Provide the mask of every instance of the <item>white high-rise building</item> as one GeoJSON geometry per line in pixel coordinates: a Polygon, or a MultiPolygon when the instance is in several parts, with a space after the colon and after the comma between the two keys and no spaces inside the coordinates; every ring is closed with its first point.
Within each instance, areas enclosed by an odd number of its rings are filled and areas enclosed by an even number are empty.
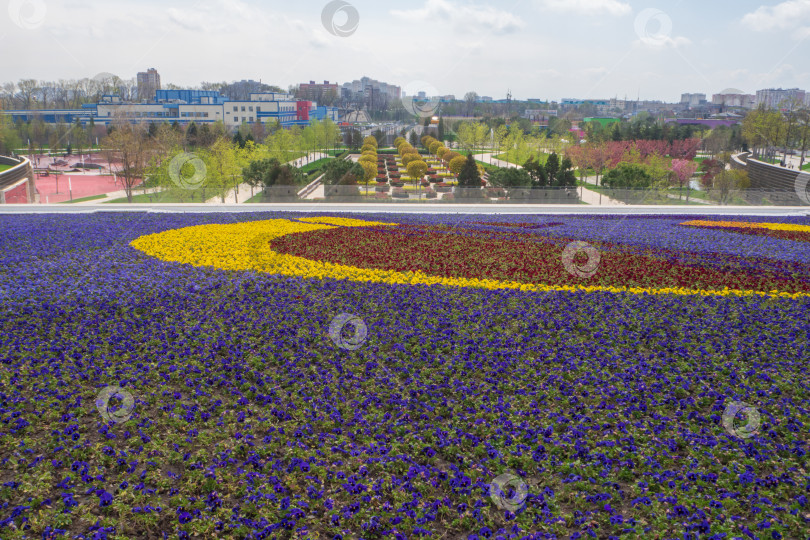
{"type": "Polygon", "coordinates": [[[763,105],[768,108],[777,109],[791,102],[796,102],[803,105],[806,101],[807,93],[803,90],[797,88],[789,89],[765,89],[756,91],[756,106],[763,105]]]}

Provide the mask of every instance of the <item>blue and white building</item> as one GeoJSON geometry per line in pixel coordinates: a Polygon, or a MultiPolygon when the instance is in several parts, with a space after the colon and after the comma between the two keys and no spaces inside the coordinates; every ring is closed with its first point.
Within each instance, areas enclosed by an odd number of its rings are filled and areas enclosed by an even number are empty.
{"type": "Polygon", "coordinates": [[[315,102],[298,100],[287,94],[270,92],[266,93],[251,93],[248,101],[231,101],[214,91],[190,90],[157,90],[153,102],[137,103],[123,101],[118,95],[106,95],[97,103],[84,105],[79,109],[14,110],[1,112],[16,122],[27,122],[38,118],[49,124],[63,123],[72,124],[78,121],[85,126],[92,120],[95,125],[108,125],[122,118],[135,122],[155,123],[176,122],[182,125],[193,123],[204,124],[220,121],[228,128],[236,128],[245,123],[272,123],[279,122],[282,127],[305,126],[315,119],[322,120],[327,118],[338,123],[338,109],[334,107],[317,106],[315,102]]]}

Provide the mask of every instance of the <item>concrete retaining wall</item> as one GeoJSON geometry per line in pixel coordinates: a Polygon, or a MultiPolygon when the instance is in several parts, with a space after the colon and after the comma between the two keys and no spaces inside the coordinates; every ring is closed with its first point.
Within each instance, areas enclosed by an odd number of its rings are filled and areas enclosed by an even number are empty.
{"type": "Polygon", "coordinates": [[[33,168],[29,160],[24,157],[15,158],[4,156],[0,156],[0,164],[11,165],[11,168],[0,173],[0,204],[15,203],[32,203],[36,202],[36,193],[34,179],[35,178],[33,168]]]}
{"type": "Polygon", "coordinates": [[[760,161],[751,157],[751,153],[743,153],[732,156],[731,168],[747,171],[750,182],[750,189],[739,192],[753,204],[793,205],[797,206],[810,204],[808,200],[799,196],[802,191],[806,192],[810,174],[796,170],[760,161]]]}

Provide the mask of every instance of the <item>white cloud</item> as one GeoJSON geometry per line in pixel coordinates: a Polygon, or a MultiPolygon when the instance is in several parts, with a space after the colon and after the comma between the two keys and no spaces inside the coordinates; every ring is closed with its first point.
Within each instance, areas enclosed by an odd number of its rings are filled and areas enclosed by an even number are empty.
{"type": "Polygon", "coordinates": [[[500,34],[513,32],[525,26],[524,22],[512,13],[489,6],[464,5],[447,0],[426,0],[423,7],[411,10],[392,10],[391,14],[406,21],[423,22],[435,21],[451,23],[457,27],[465,27],[474,26],[478,29],[487,29],[500,34]]]}
{"type": "Polygon", "coordinates": [[[676,36],[660,35],[653,38],[647,38],[647,37],[634,41],[633,44],[640,47],[643,46],[654,49],[660,49],[668,47],[677,48],[688,45],[692,43],[690,39],[683,36],[676,36]]]}
{"type": "Polygon", "coordinates": [[[754,11],[743,16],[742,23],[752,29],[758,31],[795,30],[796,37],[805,37],[810,29],[810,0],[788,0],[773,6],[761,6],[754,11]]]}
{"type": "Polygon", "coordinates": [[[628,3],[617,0],[537,0],[537,4],[542,8],[553,11],[575,13],[581,15],[610,15],[617,16],[629,14],[632,10],[628,3]]]}

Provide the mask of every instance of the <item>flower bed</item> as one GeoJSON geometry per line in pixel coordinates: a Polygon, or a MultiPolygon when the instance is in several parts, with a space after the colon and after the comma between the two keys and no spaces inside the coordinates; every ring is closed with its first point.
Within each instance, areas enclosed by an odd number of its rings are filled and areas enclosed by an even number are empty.
{"type": "Polygon", "coordinates": [[[0,216],[0,458],[4,477],[0,487],[0,538],[498,538],[806,538],[808,521],[808,316],[810,305],[809,217],[557,216],[384,214],[332,217],[324,213],[126,213],[0,216]],[[575,241],[586,242],[601,255],[590,275],[592,257],[569,252],[575,241]],[[335,321],[355,322],[333,332],[335,321]]]}
{"type": "Polygon", "coordinates": [[[442,182],[443,183],[438,183],[434,185],[434,188],[436,192],[441,193],[448,193],[452,192],[452,186],[444,183],[442,182]]]}

